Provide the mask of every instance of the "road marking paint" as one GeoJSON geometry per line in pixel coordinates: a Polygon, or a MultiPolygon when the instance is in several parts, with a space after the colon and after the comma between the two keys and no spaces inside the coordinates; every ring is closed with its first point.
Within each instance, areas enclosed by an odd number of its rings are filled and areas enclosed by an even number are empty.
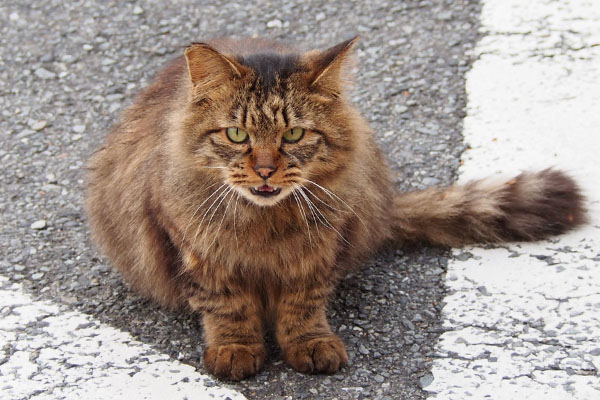
{"type": "Polygon", "coordinates": [[[530,399],[559,400],[600,398],[600,70],[600,8],[594,0],[523,1],[519,0],[483,0],[482,31],[487,33],[474,50],[479,57],[467,77],[468,111],[464,124],[465,141],[472,147],[465,152],[459,183],[497,173],[507,177],[524,170],[539,170],[553,165],[575,176],[584,188],[589,201],[591,224],[575,232],[544,242],[523,244],[513,243],[493,249],[473,248],[453,250],[457,258],[449,263],[446,283],[449,290],[443,311],[444,327],[450,330],[441,335],[432,372],[434,381],[425,388],[433,399],[489,398],[496,400],[530,399]]]}
{"type": "Polygon", "coordinates": [[[129,334],[93,320],[90,316],[77,312],[65,312],[59,306],[48,302],[34,301],[17,285],[0,276],[0,392],[5,400],[31,398],[40,399],[148,399],[165,400],[202,399],[243,400],[244,396],[217,383],[211,377],[197,373],[193,367],[171,359],[167,356],[136,340],[129,334]]]}

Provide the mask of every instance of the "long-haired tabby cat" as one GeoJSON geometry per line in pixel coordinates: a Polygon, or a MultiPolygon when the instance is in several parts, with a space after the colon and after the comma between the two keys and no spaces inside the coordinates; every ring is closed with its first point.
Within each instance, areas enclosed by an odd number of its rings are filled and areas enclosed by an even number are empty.
{"type": "Polygon", "coordinates": [[[117,123],[103,146],[91,159],[87,205],[94,238],[133,288],[167,306],[184,306],[202,314],[206,345],[203,359],[207,369],[219,377],[237,380],[255,374],[265,362],[264,329],[272,329],[286,361],[296,370],[309,373],[333,373],[349,362],[343,343],[332,331],[326,318],[326,305],[340,277],[383,244],[422,240],[441,245],[459,246],[472,243],[540,239],[566,231],[584,222],[583,200],[574,181],[557,170],[521,174],[508,182],[478,181],[465,185],[400,194],[394,190],[385,162],[366,121],[350,103],[345,92],[354,38],[324,51],[296,52],[273,42],[257,39],[221,39],[206,43],[192,44],[147,87],[117,123]]]}

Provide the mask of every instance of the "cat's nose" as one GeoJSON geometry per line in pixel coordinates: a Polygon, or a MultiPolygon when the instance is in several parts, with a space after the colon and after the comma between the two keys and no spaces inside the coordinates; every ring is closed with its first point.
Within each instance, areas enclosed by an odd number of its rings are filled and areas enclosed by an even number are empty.
{"type": "Polygon", "coordinates": [[[270,177],[277,169],[278,168],[274,165],[257,165],[253,168],[259,176],[264,179],[266,179],[270,177]]]}

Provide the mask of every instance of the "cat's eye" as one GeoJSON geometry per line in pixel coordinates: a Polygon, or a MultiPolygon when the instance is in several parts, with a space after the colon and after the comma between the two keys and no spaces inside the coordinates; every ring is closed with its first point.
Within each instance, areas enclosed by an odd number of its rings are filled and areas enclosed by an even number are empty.
{"type": "Polygon", "coordinates": [[[306,129],[300,128],[293,128],[289,130],[288,130],[283,133],[283,138],[285,142],[291,143],[298,142],[304,136],[305,130],[306,129]]]}
{"type": "Polygon", "coordinates": [[[232,142],[237,143],[242,143],[246,141],[248,137],[248,133],[244,130],[243,129],[230,127],[226,129],[226,133],[228,137],[232,142]]]}

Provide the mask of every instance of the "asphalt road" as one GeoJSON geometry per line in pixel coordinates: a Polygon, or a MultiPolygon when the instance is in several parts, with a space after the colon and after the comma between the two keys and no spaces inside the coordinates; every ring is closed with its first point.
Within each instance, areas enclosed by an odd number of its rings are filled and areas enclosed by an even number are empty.
{"type": "MultiPolygon", "coordinates": [[[[296,4],[291,2],[149,1],[53,1],[35,2],[4,0],[0,5],[0,258],[1,285],[20,284],[32,299],[50,301],[64,309],[84,312],[111,326],[132,334],[136,339],[201,371],[202,329],[197,316],[163,310],[129,291],[91,244],[82,207],[85,163],[121,110],[167,61],[180,54],[187,43],[221,35],[262,36],[301,44],[305,48],[325,48],[358,33],[362,36],[357,49],[359,63],[353,99],[371,122],[395,172],[397,188],[405,190],[449,183],[455,179],[463,146],[461,135],[465,104],[464,76],[470,65],[469,53],[477,38],[479,6],[477,1],[306,1],[296,4]]],[[[444,292],[443,279],[449,255],[448,250],[423,247],[382,252],[342,283],[330,308],[331,324],[347,344],[351,365],[332,377],[298,375],[282,362],[275,347],[263,371],[255,378],[230,386],[251,399],[311,398],[336,399],[420,399],[426,397],[421,387],[426,384],[435,344],[441,332],[440,313],[444,292]]],[[[9,343],[4,346],[0,363],[9,359],[15,348],[9,343]]],[[[23,336],[39,328],[33,324],[22,327],[23,336]]]]}

